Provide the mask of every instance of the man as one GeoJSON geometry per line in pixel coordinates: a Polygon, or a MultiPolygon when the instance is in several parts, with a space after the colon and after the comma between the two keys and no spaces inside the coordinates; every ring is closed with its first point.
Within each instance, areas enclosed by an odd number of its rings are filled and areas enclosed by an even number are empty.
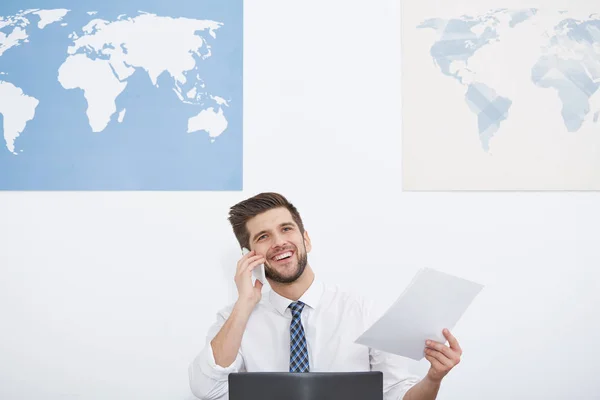
{"type": "Polygon", "coordinates": [[[229,220],[239,244],[251,251],[239,260],[235,277],[238,294],[236,303],[218,312],[217,321],[209,330],[206,346],[189,366],[190,387],[196,397],[207,400],[228,398],[228,374],[233,372],[278,371],[300,372],[335,371],[362,371],[377,370],[383,373],[384,395],[385,400],[432,400],[436,398],[442,379],[460,360],[462,352],[456,339],[445,329],[444,334],[450,346],[436,342],[426,343],[425,357],[431,365],[426,377],[421,380],[407,373],[404,358],[356,344],[354,340],[374,322],[370,305],[361,299],[319,281],[307,261],[312,244],[296,208],[278,193],[263,193],[238,203],[230,209],[229,220]],[[252,270],[264,263],[266,277],[272,289],[264,298],[261,293],[262,283],[258,280],[252,285],[252,270]]]}

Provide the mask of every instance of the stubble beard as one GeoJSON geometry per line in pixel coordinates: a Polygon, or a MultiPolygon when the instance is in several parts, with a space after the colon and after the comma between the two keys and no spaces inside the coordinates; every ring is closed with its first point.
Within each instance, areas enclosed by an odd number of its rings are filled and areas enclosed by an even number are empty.
{"type": "Polygon", "coordinates": [[[285,284],[290,284],[294,282],[299,279],[302,275],[306,267],[307,263],[307,253],[304,245],[304,250],[300,256],[299,255],[298,264],[296,270],[294,274],[289,276],[285,276],[281,274],[275,269],[269,266],[269,262],[265,262],[265,274],[266,278],[278,283],[285,284]]]}

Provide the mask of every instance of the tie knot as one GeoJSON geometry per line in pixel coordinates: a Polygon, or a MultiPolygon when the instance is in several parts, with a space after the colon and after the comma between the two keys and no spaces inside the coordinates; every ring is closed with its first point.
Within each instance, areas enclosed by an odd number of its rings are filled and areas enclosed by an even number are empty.
{"type": "Polygon", "coordinates": [[[298,318],[300,316],[305,304],[303,302],[299,301],[295,302],[293,302],[288,306],[291,310],[292,314],[294,318],[298,318]]]}

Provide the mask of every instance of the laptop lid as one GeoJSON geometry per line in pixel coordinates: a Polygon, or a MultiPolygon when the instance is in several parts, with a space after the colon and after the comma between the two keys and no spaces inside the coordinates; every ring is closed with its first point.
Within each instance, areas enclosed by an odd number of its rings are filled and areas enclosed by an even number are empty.
{"type": "Polygon", "coordinates": [[[231,373],[228,378],[229,388],[229,400],[383,400],[383,374],[379,371],[370,371],[368,372],[320,372],[300,373],[278,372],[249,372],[231,373]]]}

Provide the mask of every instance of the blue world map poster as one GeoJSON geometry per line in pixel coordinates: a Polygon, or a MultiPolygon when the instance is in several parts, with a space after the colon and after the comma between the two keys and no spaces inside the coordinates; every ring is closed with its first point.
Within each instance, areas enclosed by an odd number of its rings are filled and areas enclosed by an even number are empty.
{"type": "Polygon", "coordinates": [[[73,0],[0,1],[0,190],[242,190],[242,109],[243,0],[125,1],[89,1],[73,0]]]}

